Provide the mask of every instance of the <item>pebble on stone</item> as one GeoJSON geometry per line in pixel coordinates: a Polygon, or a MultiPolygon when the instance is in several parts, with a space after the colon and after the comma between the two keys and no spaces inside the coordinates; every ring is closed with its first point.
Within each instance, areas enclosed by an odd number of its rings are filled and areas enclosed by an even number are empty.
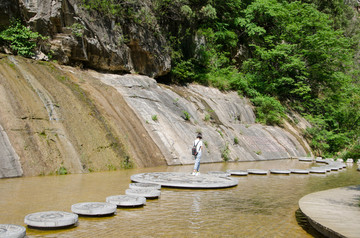
{"type": "Polygon", "coordinates": [[[71,211],[79,215],[92,216],[100,216],[114,214],[116,211],[117,207],[115,204],[102,202],[83,202],[85,203],[81,203],[73,204],[71,207],[71,211]]]}
{"type": "Polygon", "coordinates": [[[129,188],[143,188],[156,189],[160,190],[161,189],[161,185],[152,183],[130,183],[129,186],[129,188]]]}
{"type": "Polygon", "coordinates": [[[248,172],[244,170],[228,170],[226,171],[232,175],[239,176],[247,176],[248,174],[248,172]]]}
{"type": "Polygon", "coordinates": [[[161,193],[160,191],[156,189],[140,188],[130,188],[132,189],[128,189],[125,191],[126,195],[139,196],[140,196],[151,199],[157,198],[159,197],[161,193]]]}
{"type": "Polygon", "coordinates": [[[298,174],[309,174],[309,170],[297,169],[291,169],[291,171],[290,169],[291,173],[298,174]]]}
{"type": "Polygon", "coordinates": [[[43,212],[39,212],[30,214],[26,216],[25,215],[24,223],[28,225],[33,227],[46,228],[58,228],[70,226],[75,224],[78,220],[78,215],[76,214],[60,211],[47,211],[43,212]]]}
{"type": "Polygon", "coordinates": [[[292,172],[289,170],[283,170],[271,169],[270,172],[272,174],[281,174],[288,175],[292,172]]]}
{"type": "Polygon", "coordinates": [[[26,228],[22,226],[10,224],[0,224],[0,238],[21,238],[25,237],[26,233],[26,228]]]}
{"type": "Polygon", "coordinates": [[[118,206],[119,207],[137,207],[142,206],[146,204],[146,198],[142,196],[121,195],[113,195],[115,196],[110,196],[106,198],[106,202],[114,204],[118,206]]]}
{"type": "Polygon", "coordinates": [[[268,171],[267,170],[253,169],[249,169],[247,170],[248,174],[263,175],[267,175],[268,173],[268,171]]]}

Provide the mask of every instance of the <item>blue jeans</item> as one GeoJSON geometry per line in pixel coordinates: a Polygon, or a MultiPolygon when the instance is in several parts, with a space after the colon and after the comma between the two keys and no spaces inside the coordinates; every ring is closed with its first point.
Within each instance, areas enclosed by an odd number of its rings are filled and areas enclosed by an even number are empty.
{"type": "Polygon", "coordinates": [[[195,169],[198,173],[199,170],[200,164],[201,155],[201,152],[199,152],[195,157],[194,171],[195,169]]]}

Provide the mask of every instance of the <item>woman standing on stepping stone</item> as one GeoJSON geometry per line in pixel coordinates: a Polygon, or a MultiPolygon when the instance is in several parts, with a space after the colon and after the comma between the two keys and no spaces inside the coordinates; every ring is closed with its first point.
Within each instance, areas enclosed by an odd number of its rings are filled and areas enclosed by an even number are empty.
{"type": "Polygon", "coordinates": [[[194,157],[195,155],[195,160],[194,169],[192,175],[199,175],[200,160],[201,158],[203,145],[202,140],[202,134],[200,133],[198,133],[197,138],[195,140],[193,145],[196,147],[196,151],[194,157]]]}

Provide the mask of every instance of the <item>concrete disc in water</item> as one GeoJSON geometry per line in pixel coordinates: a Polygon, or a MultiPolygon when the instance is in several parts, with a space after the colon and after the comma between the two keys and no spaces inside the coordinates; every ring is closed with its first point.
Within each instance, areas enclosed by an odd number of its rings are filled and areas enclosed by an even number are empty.
{"type": "Polygon", "coordinates": [[[229,177],[231,174],[227,172],[219,171],[209,171],[208,174],[221,177],[229,177]]]}
{"type": "Polygon", "coordinates": [[[244,170],[228,170],[226,171],[232,175],[240,176],[244,176],[248,175],[248,172],[244,170]]]}
{"type": "Polygon", "coordinates": [[[249,169],[247,170],[248,174],[263,175],[267,175],[268,171],[267,170],[253,169],[249,169]]]}
{"type": "Polygon", "coordinates": [[[147,198],[155,198],[159,197],[161,193],[160,191],[156,189],[140,188],[130,188],[132,189],[128,189],[125,191],[126,195],[139,196],[141,196],[147,198]]]}
{"type": "Polygon", "coordinates": [[[290,169],[291,173],[298,174],[309,174],[309,170],[297,169],[291,169],[291,171],[290,169]]]}
{"type": "Polygon", "coordinates": [[[326,172],[326,170],[321,168],[310,168],[309,171],[310,173],[325,174],[326,172]]]}
{"type": "Polygon", "coordinates": [[[271,172],[269,173],[274,174],[281,174],[288,175],[292,172],[289,170],[281,170],[273,169],[269,171],[271,172]]]}
{"type": "Polygon", "coordinates": [[[60,211],[48,211],[44,212],[39,212],[30,214],[25,217],[24,222],[26,224],[30,226],[37,227],[48,228],[52,228],[63,227],[73,225],[78,221],[78,215],[71,213],[60,211]]]}
{"type": "Polygon", "coordinates": [[[301,157],[297,160],[301,161],[306,162],[312,162],[314,159],[310,157],[301,157]]]}
{"type": "Polygon", "coordinates": [[[102,202],[86,202],[84,203],[78,203],[71,206],[71,210],[75,213],[80,215],[95,216],[107,215],[112,214],[116,212],[117,207],[115,204],[102,202]]]}
{"type": "Polygon", "coordinates": [[[161,189],[161,185],[152,183],[130,183],[129,186],[129,188],[142,188],[157,189],[161,189]]]}
{"type": "Polygon", "coordinates": [[[160,184],[165,187],[190,188],[200,188],[205,189],[220,188],[224,188],[236,186],[239,182],[237,180],[229,177],[220,177],[212,175],[206,174],[202,174],[195,176],[190,173],[170,172],[156,172],[152,173],[148,173],[136,174],[131,176],[131,180],[135,182],[148,182],[153,183],[160,184]]]}
{"type": "Polygon", "coordinates": [[[120,195],[116,195],[114,196],[110,196],[106,198],[107,203],[111,203],[121,207],[133,207],[142,206],[146,204],[146,198],[142,196],[121,195],[120,195]]]}
{"type": "Polygon", "coordinates": [[[0,238],[21,238],[25,237],[26,233],[26,228],[22,226],[10,224],[0,224],[0,238]]]}

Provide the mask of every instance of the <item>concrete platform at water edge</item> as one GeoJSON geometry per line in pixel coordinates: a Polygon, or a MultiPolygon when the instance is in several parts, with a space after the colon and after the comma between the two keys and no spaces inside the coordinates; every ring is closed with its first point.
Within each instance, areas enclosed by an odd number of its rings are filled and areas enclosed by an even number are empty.
{"type": "Polygon", "coordinates": [[[343,187],[313,193],[305,196],[299,200],[299,206],[301,210],[306,216],[313,227],[327,237],[343,237],[360,238],[360,208],[359,204],[360,198],[360,185],[355,186],[343,187]]]}

